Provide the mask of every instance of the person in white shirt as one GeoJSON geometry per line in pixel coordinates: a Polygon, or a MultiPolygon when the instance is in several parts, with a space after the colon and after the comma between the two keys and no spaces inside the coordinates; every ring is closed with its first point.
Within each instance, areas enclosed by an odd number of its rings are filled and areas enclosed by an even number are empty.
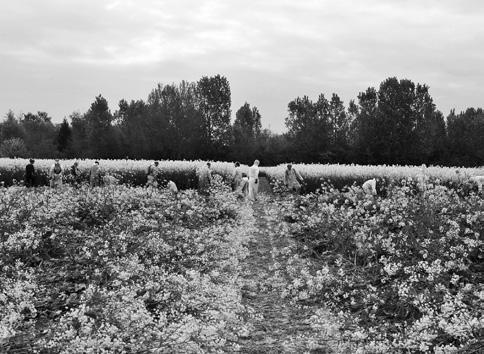
{"type": "Polygon", "coordinates": [[[479,193],[482,192],[483,188],[484,180],[484,176],[474,176],[468,179],[473,183],[477,185],[479,193]]]}
{"type": "Polygon", "coordinates": [[[249,184],[248,199],[252,201],[257,201],[258,185],[259,181],[258,177],[259,173],[259,167],[258,167],[260,163],[259,160],[255,160],[253,165],[249,168],[249,184]]]}
{"type": "Polygon", "coordinates": [[[375,195],[377,194],[376,187],[376,179],[374,178],[369,180],[368,180],[363,183],[362,187],[366,195],[375,195]]]}
{"type": "Polygon", "coordinates": [[[178,189],[175,183],[171,180],[169,180],[167,184],[167,188],[172,194],[177,195],[178,191],[178,189]]]}

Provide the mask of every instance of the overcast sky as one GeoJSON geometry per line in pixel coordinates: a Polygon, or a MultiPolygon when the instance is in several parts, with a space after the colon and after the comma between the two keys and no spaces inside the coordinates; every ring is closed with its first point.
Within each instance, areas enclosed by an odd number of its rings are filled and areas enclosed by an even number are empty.
{"type": "Polygon", "coordinates": [[[115,111],[120,99],[145,99],[158,82],[169,83],[185,80],[194,81],[205,75],[221,74],[228,78],[231,85],[233,114],[246,101],[260,109],[263,126],[278,132],[283,131],[288,102],[297,96],[308,95],[315,100],[320,92],[328,97],[335,91],[346,103],[370,86],[378,86],[386,77],[395,76],[427,84],[438,108],[446,115],[454,107],[459,111],[471,106],[484,106],[484,1],[480,0],[292,0],[181,0],[171,1],[149,0],[16,0],[2,2],[0,17],[0,112],[3,117],[10,108],[17,114],[45,110],[57,122],[74,111],[85,112],[99,93],[108,99],[111,110],[115,111]]]}

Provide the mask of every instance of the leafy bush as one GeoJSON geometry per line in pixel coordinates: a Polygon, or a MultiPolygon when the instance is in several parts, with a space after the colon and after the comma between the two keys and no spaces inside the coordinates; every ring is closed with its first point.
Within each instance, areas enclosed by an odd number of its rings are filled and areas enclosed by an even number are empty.
{"type": "Polygon", "coordinates": [[[238,259],[245,254],[243,243],[251,231],[253,222],[250,210],[238,204],[225,186],[216,178],[210,196],[200,196],[192,190],[175,195],[163,190],[122,186],[91,189],[84,186],[78,188],[66,187],[55,190],[48,188],[31,189],[15,187],[0,189],[0,350],[42,351],[47,353],[112,352],[140,352],[150,350],[161,352],[237,351],[228,339],[234,339],[239,328],[240,292],[231,279],[237,274],[238,259]]]}
{"type": "Polygon", "coordinates": [[[314,328],[319,330],[321,336],[328,337],[329,325],[338,329],[329,338],[346,344],[345,350],[376,353],[399,352],[471,352],[484,336],[484,326],[482,305],[484,290],[483,280],[484,244],[484,199],[472,192],[466,196],[444,186],[428,184],[419,191],[409,185],[391,187],[386,198],[365,196],[357,187],[342,191],[329,187],[317,194],[291,198],[289,202],[283,202],[285,208],[284,219],[290,226],[290,233],[296,241],[294,258],[285,269],[290,280],[284,294],[303,304],[317,304],[321,310],[312,319],[314,328]],[[298,267],[294,266],[301,257],[306,260],[298,267]]]}

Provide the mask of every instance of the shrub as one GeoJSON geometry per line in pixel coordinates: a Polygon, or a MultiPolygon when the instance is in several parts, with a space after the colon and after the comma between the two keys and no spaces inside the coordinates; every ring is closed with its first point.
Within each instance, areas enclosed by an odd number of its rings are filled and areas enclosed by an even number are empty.
{"type": "MultiPolygon", "coordinates": [[[[285,270],[292,281],[287,282],[286,295],[302,303],[317,303],[321,309],[332,309],[332,327],[337,323],[338,332],[332,338],[348,343],[349,351],[376,352],[444,352],[452,352],[471,347],[478,343],[484,332],[482,317],[482,266],[484,251],[484,200],[474,193],[464,196],[444,186],[428,184],[418,191],[410,185],[391,187],[386,198],[364,196],[358,189],[339,190],[328,188],[321,193],[294,198],[285,210],[285,220],[291,224],[290,233],[297,242],[296,258],[301,256],[309,261],[297,268],[292,260],[285,270]]],[[[313,318],[314,325],[321,329],[321,335],[327,335],[327,314],[323,312],[313,318]]]]}
{"type": "Polygon", "coordinates": [[[14,158],[18,158],[27,157],[28,153],[27,149],[24,142],[21,138],[12,138],[4,141],[0,144],[0,156],[3,157],[14,158]]]}

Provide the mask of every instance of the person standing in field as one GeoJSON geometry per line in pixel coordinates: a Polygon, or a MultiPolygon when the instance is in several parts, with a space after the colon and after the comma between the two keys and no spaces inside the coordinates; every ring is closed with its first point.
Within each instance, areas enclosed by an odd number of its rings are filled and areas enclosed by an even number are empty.
{"type": "Polygon", "coordinates": [[[209,190],[212,183],[212,178],[211,163],[207,162],[206,166],[202,168],[199,174],[199,192],[202,194],[208,195],[209,194],[209,190]]]}
{"type": "Polygon", "coordinates": [[[59,161],[59,159],[56,159],[50,170],[50,175],[49,173],[50,181],[50,187],[53,188],[57,188],[62,186],[62,173],[63,171],[59,161]]]}
{"type": "Polygon", "coordinates": [[[302,177],[297,170],[292,167],[292,164],[288,164],[284,175],[284,183],[287,188],[289,188],[289,190],[293,192],[300,193],[301,187],[302,181],[303,183],[303,179],[302,177]]]}
{"type": "Polygon", "coordinates": [[[99,187],[100,185],[100,168],[98,160],[97,162],[96,160],[90,170],[90,187],[99,187]]]}
{"type": "Polygon", "coordinates": [[[239,162],[235,162],[235,169],[233,177],[232,185],[232,189],[233,191],[237,191],[242,181],[243,175],[240,167],[240,163],[239,162]]]}
{"type": "Polygon", "coordinates": [[[157,187],[159,183],[158,178],[159,180],[160,173],[159,162],[155,160],[154,164],[153,164],[148,167],[147,174],[147,181],[146,185],[149,186],[153,187],[157,187]]]}
{"type": "Polygon", "coordinates": [[[80,172],[78,166],[79,164],[76,160],[72,166],[71,165],[70,171],[72,180],[75,185],[78,185],[80,182],[80,172]]]}
{"type": "Polygon", "coordinates": [[[78,176],[79,177],[80,174],[78,166],[78,162],[76,160],[72,166],[71,166],[70,170],[71,174],[75,180],[78,176]]]}
{"type": "Polygon", "coordinates": [[[259,160],[255,160],[253,165],[249,168],[249,176],[248,174],[249,179],[248,184],[249,182],[248,189],[248,199],[251,201],[257,201],[258,188],[259,184],[259,167],[258,167],[260,163],[259,160]]]}
{"type": "Polygon", "coordinates": [[[249,180],[246,174],[244,173],[242,173],[242,177],[240,182],[235,191],[237,198],[239,198],[245,201],[248,191],[248,184],[249,180]]]}
{"type": "Polygon", "coordinates": [[[34,164],[35,160],[31,159],[29,160],[29,164],[26,165],[25,176],[25,184],[27,187],[31,187],[35,186],[35,169],[34,164]]]}

